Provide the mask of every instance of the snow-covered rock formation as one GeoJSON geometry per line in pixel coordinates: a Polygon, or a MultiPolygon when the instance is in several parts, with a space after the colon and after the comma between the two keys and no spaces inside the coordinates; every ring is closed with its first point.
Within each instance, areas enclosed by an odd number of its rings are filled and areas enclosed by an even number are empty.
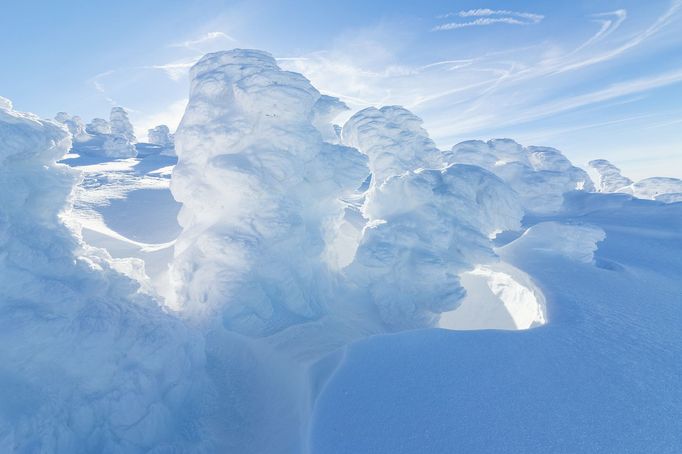
{"type": "Polygon", "coordinates": [[[525,209],[529,212],[550,212],[560,210],[565,192],[577,190],[594,191],[594,186],[586,171],[574,166],[559,150],[547,147],[524,147],[511,139],[496,139],[485,142],[478,140],[466,141],[453,146],[452,150],[446,153],[446,163],[464,163],[480,166],[494,173],[510,185],[520,196],[525,209]]]}
{"type": "Polygon", "coordinates": [[[620,192],[630,194],[638,198],[662,201],[666,203],[670,203],[682,201],[682,180],[674,178],[662,177],[651,177],[635,182],[626,177],[622,176],[619,169],[607,160],[601,159],[590,161],[589,165],[598,172],[600,177],[599,192],[620,192]]]}

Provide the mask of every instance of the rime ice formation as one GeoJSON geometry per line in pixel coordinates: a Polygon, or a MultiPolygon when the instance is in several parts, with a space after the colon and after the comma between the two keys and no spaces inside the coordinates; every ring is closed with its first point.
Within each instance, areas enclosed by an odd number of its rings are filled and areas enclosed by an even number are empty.
{"type": "Polygon", "coordinates": [[[111,133],[117,135],[124,137],[128,142],[132,143],[136,142],[136,140],[133,127],[128,117],[127,111],[121,107],[112,107],[110,114],[111,133]]]}
{"type": "Polygon", "coordinates": [[[600,192],[620,192],[630,194],[638,198],[644,199],[657,200],[666,203],[670,203],[682,201],[682,180],[674,178],[660,177],[651,177],[635,182],[626,177],[622,176],[619,169],[607,160],[601,159],[594,160],[589,163],[600,175],[600,192]]]}
{"type": "Polygon", "coordinates": [[[148,130],[148,141],[149,143],[163,147],[167,147],[169,148],[173,146],[173,136],[170,132],[168,126],[164,125],[160,125],[148,130]]]}
{"type": "Polygon", "coordinates": [[[87,124],[85,129],[88,134],[95,135],[111,134],[112,130],[111,129],[111,124],[107,120],[100,118],[94,118],[91,122],[87,124]]]}
{"type": "Polygon", "coordinates": [[[570,191],[579,190],[591,191],[595,188],[587,173],[574,165],[556,149],[545,147],[524,147],[510,139],[496,139],[485,142],[477,140],[463,142],[454,146],[451,151],[446,153],[446,161],[450,163],[465,163],[480,166],[494,173],[510,185],[520,196],[525,209],[530,212],[550,212],[559,210],[562,204],[564,194],[570,191]]]}
{"type": "Polygon", "coordinates": [[[83,128],[79,117],[70,118],[63,111],[57,114],[57,120],[67,125],[74,138],[73,149],[76,153],[111,158],[127,158],[136,156],[137,152],[134,144],[136,140],[133,132],[133,128],[124,109],[120,107],[114,107],[111,111],[111,122],[100,118],[95,118],[83,128]]]}
{"type": "Polygon", "coordinates": [[[101,253],[85,249],[60,220],[60,212],[69,209],[69,198],[78,175],[66,165],[56,164],[70,148],[69,134],[63,126],[12,110],[8,101],[0,104],[0,232],[0,400],[0,452],[148,452],[170,444],[181,448],[188,437],[176,428],[183,427],[198,434],[191,426],[195,405],[187,400],[195,379],[201,381],[201,375],[192,370],[202,360],[191,344],[197,345],[180,323],[161,311],[158,306],[137,292],[137,284],[113,271],[101,253]]]}
{"type": "Polygon", "coordinates": [[[369,300],[378,308],[383,323],[390,331],[420,327],[434,326],[442,312],[455,309],[464,295],[464,290],[460,284],[459,275],[478,264],[496,261],[490,238],[499,231],[517,229],[522,213],[516,194],[496,176],[481,168],[467,165],[453,165],[441,170],[418,170],[391,177],[369,194],[364,211],[370,222],[364,231],[353,263],[346,268],[346,272],[357,286],[370,292],[369,300]]]}
{"type": "Polygon", "coordinates": [[[359,186],[368,174],[365,157],[353,149],[324,142],[319,131],[311,121],[321,95],[302,75],[280,70],[270,55],[261,51],[234,50],[205,56],[191,70],[192,83],[189,104],[176,134],[177,163],[171,183],[173,194],[183,205],[179,217],[183,231],[177,241],[173,276],[178,285],[177,297],[185,312],[202,317],[219,317],[228,330],[258,336],[274,333],[294,324],[317,319],[325,312],[326,268],[320,260],[329,232],[325,231],[343,213],[344,203],[340,200],[359,186]]]}
{"type": "Polygon", "coordinates": [[[601,192],[615,192],[633,183],[633,181],[622,175],[620,169],[607,160],[603,159],[589,161],[589,165],[599,173],[599,184],[597,189],[601,192]]]}
{"type": "Polygon", "coordinates": [[[67,126],[68,129],[71,134],[74,141],[78,141],[87,140],[88,136],[85,130],[85,126],[81,118],[77,116],[71,117],[68,113],[64,112],[59,112],[55,117],[56,121],[63,124],[67,126]]]}
{"type": "Polygon", "coordinates": [[[380,185],[389,177],[420,168],[431,169],[442,167],[442,155],[421,125],[422,120],[401,106],[386,106],[379,109],[372,107],[360,111],[353,115],[343,127],[342,134],[344,144],[361,149],[369,158],[369,163],[372,173],[373,185],[380,185]]]}

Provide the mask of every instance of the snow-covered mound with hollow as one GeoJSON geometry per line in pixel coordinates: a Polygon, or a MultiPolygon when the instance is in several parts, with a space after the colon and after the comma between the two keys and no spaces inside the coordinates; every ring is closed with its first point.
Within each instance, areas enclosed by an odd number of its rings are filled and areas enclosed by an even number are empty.
{"type": "Polygon", "coordinates": [[[601,159],[593,160],[588,164],[600,174],[600,181],[599,192],[620,192],[632,195],[637,198],[661,201],[667,203],[672,203],[682,201],[682,180],[676,178],[662,177],[651,177],[635,182],[626,177],[622,176],[619,169],[607,160],[601,159]]]}
{"type": "Polygon", "coordinates": [[[588,174],[583,170],[575,166],[557,149],[546,147],[525,147],[510,139],[494,139],[486,142],[478,140],[466,141],[453,146],[452,150],[446,153],[446,163],[465,163],[480,166],[492,172],[504,180],[520,195],[525,209],[530,212],[549,212],[559,210],[563,202],[564,193],[577,190],[592,191],[594,186],[588,174]]]}

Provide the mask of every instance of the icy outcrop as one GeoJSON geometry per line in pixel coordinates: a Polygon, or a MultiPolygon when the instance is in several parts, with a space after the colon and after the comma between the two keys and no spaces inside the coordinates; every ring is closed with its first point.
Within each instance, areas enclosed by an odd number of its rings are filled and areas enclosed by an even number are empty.
{"type": "Polygon", "coordinates": [[[324,303],[329,281],[327,270],[320,257],[337,218],[342,215],[345,204],[341,200],[361,184],[367,175],[366,158],[354,149],[324,142],[318,128],[312,122],[321,95],[302,75],[281,70],[270,55],[263,51],[236,50],[205,55],[191,70],[192,83],[189,104],[176,134],[177,163],[171,183],[172,193],[183,205],[178,219],[184,229],[176,243],[173,277],[177,285],[177,302],[184,312],[200,319],[219,317],[226,329],[254,336],[272,334],[294,324],[317,319],[325,312],[324,303]]]}
{"type": "Polygon", "coordinates": [[[495,139],[485,142],[478,140],[466,141],[455,145],[450,152],[445,153],[447,163],[464,163],[480,166],[494,173],[510,185],[520,196],[525,209],[529,212],[545,213],[559,210],[563,202],[563,195],[567,192],[577,190],[593,191],[594,186],[587,173],[583,170],[572,165],[570,161],[557,150],[553,148],[532,146],[524,147],[511,139],[495,139]]]}
{"type": "Polygon", "coordinates": [[[341,139],[340,134],[341,128],[337,125],[332,123],[337,116],[343,112],[349,110],[345,103],[334,97],[322,94],[313,107],[313,124],[318,130],[322,136],[323,140],[330,143],[338,144],[341,139]]]}
{"type": "Polygon", "coordinates": [[[110,114],[111,133],[115,135],[119,135],[125,138],[129,143],[135,143],[136,139],[133,127],[128,117],[127,111],[121,107],[112,107],[110,114]]]}
{"type": "Polygon", "coordinates": [[[203,380],[194,369],[202,360],[192,345],[197,345],[182,324],[165,313],[154,303],[137,292],[138,284],[112,270],[104,253],[85,248],[62,222],[59,213],[69,209],[71,192],[79,176],[68,166],[55,163],[70,149],[70,136],[64,126],[13,110],[8,102],[1,102],[0,108],[0,320],[0,450],[4,452],[145,452],[169,445],[181,447],[190,438],[176,427],[190,428],[196,406],[188,399],[196,380],[203,380]]]}
{"type": "Polygon", "coordinates": [[[442,158],[441,154],[422,126],[422,120],[403,107],[397,106],[386,106],[379,109],[372,107],[360,111],[353,115],[345,124],[342,131],[343,144],[361,149],[368,157],[374,185],[380,185],[389,177],[420,168],[431,169],[442,167],[442,158]]]}
{"type": "Polygon", "coordinates": [[[626,186],[631,185],[633,181],[622,175],[620,169],[607,160],[603,159],[589,161],[589,165],[599,173],[599,184],[597,188],[599,192],[616,192],[626,186]]]}
{"type": "Polygon", "coordinates": [[[635,182],[626,177],[622,176],[619,169],[607,160],[603,159],[590,161],[590,166],[596,170],[600,176],[600,192],[620,192],[633,195],[637,198],[655,200],[667,203],[672,203],[682,201],[682,180],[674,178],[664,177],[651,177],[635,182]]]}

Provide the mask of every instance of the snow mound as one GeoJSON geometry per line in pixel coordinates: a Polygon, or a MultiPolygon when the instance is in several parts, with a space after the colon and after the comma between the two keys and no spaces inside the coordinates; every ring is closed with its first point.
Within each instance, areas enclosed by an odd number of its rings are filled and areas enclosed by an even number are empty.
{"type": "Polygon", "coordinates": [[[626,177],[622,176],[619,169],[607,160],[602,159],[594,160],[589,163],[600,175],[600,192],[620,192],[629,194],[641,199],[657,200],[666,203],[672,203],[682,201],[682,180],[674,178],[662,177],[654,177],[648,178],[635,182],[626,177]]]}
{"type": "Polygon", "coordinates": [[[577,190],[593,191],[594,186],[586,171],[574,166],[560,151],[553,148],[532,146],[525,147],[510,139],[494,139],[486,142],[478,140],[466,141],[453,146],[452,151],[445,153],[447,163],[465,163],[480,166],[494,173],[510,185],[520,196],[525,209],[529,212],[544,213],[558,211],[563,203],[563,195],[567,192],[577,190]]]}
{"type": "Polygon", "coordinates": [[[100,118],[94,118],[91,122],[87,124],[85,129],[88,134],[95,135],[111,134],[111,124],[107,120],[100,118]]]}
{"type": "Polygon", "coordinates": [[[269,54],[258,51],[236,50],[205,55],[191,70],[192,83],[189,104],[176,134],[176,149],[178,160],[171,183],[172,193],[183,205],[178,219],[183,230],[176,243],[173,276],[177,286],[177,303],[186,314],[207,320],[218,316],[228,330],[255,336],[275,333],[291,325],[317,319],[325,312],[323,307],[327,268],[320,258],[326,245],[325,239],[334,236],[328,230],[343,213],[343,198],[360,185],[367,175],[366,158],[355,149],[324,142],[318,127],[313,122],[321,96],[302,75],[281,70],[269,54]]]}

